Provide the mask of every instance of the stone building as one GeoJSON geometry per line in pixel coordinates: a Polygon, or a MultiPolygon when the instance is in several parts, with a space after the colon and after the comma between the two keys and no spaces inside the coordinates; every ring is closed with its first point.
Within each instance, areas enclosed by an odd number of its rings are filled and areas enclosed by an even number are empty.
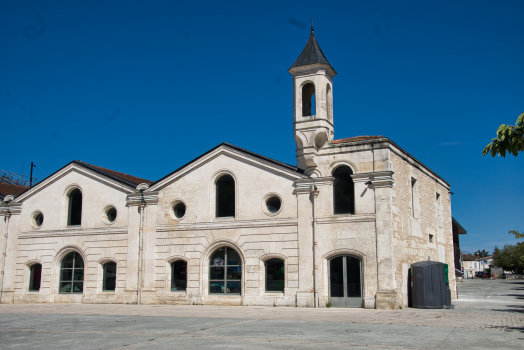
{"type": "Polygon", "coordinates": [[[333,79],[336,73],[322,52],[312,31],[304,50],[289,70],[294,82],[294,131],[296,146],[297,166],[291,166],[226,143],[221,144],[155,182],[142,179],[74,160],[23,193],[6,193],[0,208],[0,230],[5,233],[0,248],[6,252],[1,299],[2,303],[45,302],[251,305],[314,307],[356,307],[392,309],[408,305],[408,270],[411,263],[429,259],[449,264],[450,290],[455,298],[455,283],[450,188],[447,182],[388,138],[380,136],[363,136],[334,140],[333,79]]]}

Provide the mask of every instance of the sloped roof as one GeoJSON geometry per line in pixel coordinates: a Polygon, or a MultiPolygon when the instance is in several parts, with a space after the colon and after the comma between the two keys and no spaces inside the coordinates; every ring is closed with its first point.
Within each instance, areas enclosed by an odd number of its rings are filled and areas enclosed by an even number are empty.
{"type": "Polygon", "coordinates": [[[21,186],[4,183],[0,183],[0,199],[2,199],[6,196],[8,195],[12,195],[17,196],[26,191],[30,187],[26,186],[21,186]]]}
{"type": "Polygon", "coordinates": [[[383,138],[382,134],[377,136],[359,136],[341,139],[337,140],[333,140],[333,144],[347,143],[359,141],[363,141],[377,139],[383,138]]]}
{"type": "Polygon", "coordinates": [[[314,29],[315,28],[311,27],[311,33],[308,41],[302,52],[291,68],[296,67],[304,66],[318,63],[327,64],[332,68],[330,64],[325,56],[322,51],[315,37],[314,33],[314,29]]]}
{"type": "Polygon", "coordinates": [[[141,183],[146,183],[150,184],[154,182],[152,181],[130,175],[112,170],[93,165],[79,160],[75,160],[74,162],[102,174],[131,186],[135,187],[141,183]]]}

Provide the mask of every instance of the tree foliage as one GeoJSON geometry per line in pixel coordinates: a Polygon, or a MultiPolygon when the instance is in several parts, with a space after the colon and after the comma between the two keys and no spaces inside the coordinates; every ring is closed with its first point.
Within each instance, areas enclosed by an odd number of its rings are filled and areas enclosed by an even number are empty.
{"type": "Polygon", "coordinates": [[[521,275],[524,271],[524,244],[520,244],[514,245],[506,244],[503,249],[496,247],[495,248],[493,256],[492,266],[497,266],[503,268],[504,271],[510,271],[521,275]]]}
{"type": "Polygon", "coordinates": [[[478,254],[479,257],[485,257],[490,255],[489,251],[488,251],[484,249],[483,250],[479,250],[473,254],[476,255],[478,254]]]}
{"type": "Polygon", "coordinates": [[[519,115],[516,121],[516,125],[512,125],[502,124],[497,131],[497,137],[492,140],[483,150],[483,156],[489,153],[494,158],[497,154],[505,157],[507,153],[517,156],[520,152],[524,151],[524,113],[519,115]]]}

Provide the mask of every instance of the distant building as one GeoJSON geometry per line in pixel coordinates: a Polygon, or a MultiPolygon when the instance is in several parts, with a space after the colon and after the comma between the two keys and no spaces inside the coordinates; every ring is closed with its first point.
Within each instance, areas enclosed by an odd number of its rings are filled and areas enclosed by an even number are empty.
{"type": "MultiPolygon", "coordinates": [[[[387,137],[361,136],[334,140],[333,78],[337,74],[322,52],[312,30],[305,48],[289,70],[293,80],[293,119],[297,166],[289,165],[226,143],[221,144],[154,182],[75,160],[24,192],[9,192],[0,205],[0,231],[9,233],[0,246],[6,253],[1,303],[46,302],[250,305],[313,307],[321,306],[393,309],[408,305],[408,271],[412,263],[429,260],[448,264],[452,298],[456,298],[454,241],[452,229],[450,184],[387,137]]],[[[165,159],[177,159],[171,152],[165,159]]]]}
{"type": "Polygon", "coordinates": [[[467,254],[463,254],[463,262],[462,266],[464,273],[464,278],[471,278],[475,277],[475,272],[485,272],[489,268],[493,258],[492,256],[488,256],[484,257],[476,255],[467,254]]]}

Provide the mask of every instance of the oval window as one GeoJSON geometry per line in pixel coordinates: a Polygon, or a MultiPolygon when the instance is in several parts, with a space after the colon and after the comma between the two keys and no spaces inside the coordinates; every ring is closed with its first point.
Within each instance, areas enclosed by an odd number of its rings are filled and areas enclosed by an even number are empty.
{"type": "Polygon", "coordinates": [[[33,218],[35,227],[39,227],[42,226],[44,219],[43,213],[39,212],[35,214],[33,218]]]}
{"type": "Polygon", "coordinates": [[[174,214],[177,219],[180,219],[184,217],[186,211],[186,207],[184,203],[182,202],[178,202],[178,203],[174,205],[173,210],[174,214]]]}
{"type": "Polygon", "coordinates": [[[106,214],[107,218],[108,221],[112,223],[113,222],[116,220],[117,213],[116,209],[112,207],[108,209],[106,214]]]}

